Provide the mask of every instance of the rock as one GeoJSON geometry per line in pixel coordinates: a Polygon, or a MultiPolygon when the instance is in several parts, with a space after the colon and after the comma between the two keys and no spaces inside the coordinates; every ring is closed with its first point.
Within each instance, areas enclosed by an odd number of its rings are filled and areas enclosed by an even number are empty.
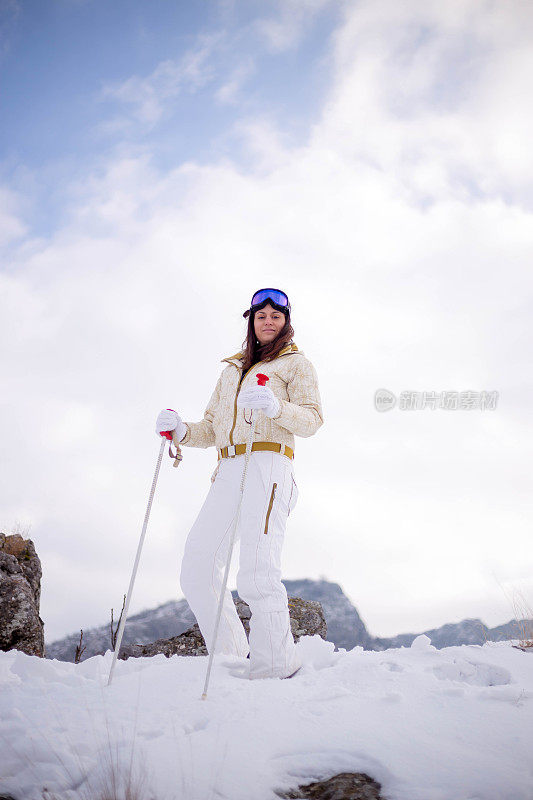
{"type": "Polygon", "coordinates": [[[32,541],[24,539],[20,534],[6,535],[0,532],[0,650],[17,649],[29,655],[45,656],[44,635],[44,624],[39,615],[40,597],[40,584],[42,573],[41,564],[32,541]]]}
{"type": "MultiPolygon", "coordinates": [[[[323,610],[319,601],[308,601],[298,597],[288,598],[288,603],[291,627],[291,631],[295,642],[299,641],[301,636],[318,634],[324,639],[326,639],[327,633],[327,626],[323,610]]],[[[249,627],[246,632],[249,633],[249,627]]]]}
{"type": "Polygon", "coordinates": [[[126,660],[131,657],[149,657],[160,654],[164,654],[167,658],[173,655],[197,656],[208,655],[207,649],[202,635],[197,623],[185,632],[177,636],[166,639],[160,639],[148,644],[132,644],[121,646],[119,657],[122,660],[126,660]]]}
{"type": "Polygon", "coordinates": [[[293,579],[282,581],[285,586],[289,596],[298,597],[307,600],[318,601],[322,607],[327,624],[328,640],[335,644],[336,649],[350,650],[357,646],[362,646],[366,649],[372,649],[372,638],[369,633],[357,610],[338,583],[325,580],[293,579]]]}
{"type": "MultiPolygon", "coordinates": [[[[181,634],[168,639],[161,639],[149,644],[130,644],[121,647],[119,658],[125,660],[130,657],[148,657],[162,653],[167,657],[174,655],[199,656],[209,655],[204,640],[197,623],[181,634]]],[[[322,638],[326,638],[327,628],[323,612],[320,603],[313,601],[306,601],[299,598],[289,598],[288,603],[290,618],[291,630],[295,643],[299,640],[301,636],[319,634],[322,638]]],[[[247,603],[240,598],[233,598],[238,614],[249,638],[251,612],[247,603]]]]}
{"type": "Polygon", "coordinates": [[[297,789],[289,790],[285,792],[276,792],[277,796],[289,800],[296,800],[300,798],[309,798],[313,800],[383,800],[380,793],[381,785],[364,773],[348,773],[344,772],[336,775],[326,780],[300,785],[297,789]]]}

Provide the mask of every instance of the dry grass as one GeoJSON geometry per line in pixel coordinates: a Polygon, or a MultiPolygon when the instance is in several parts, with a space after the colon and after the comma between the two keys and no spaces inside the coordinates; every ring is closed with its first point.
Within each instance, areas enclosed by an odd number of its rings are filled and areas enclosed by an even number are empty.
{"type": "MultiPolygon", "coordinates": [[[[513,615],[513,619],[516,625],[518,635],[508,636],[503,640],[510,641],[514,641],[518,640],[518,644],[511,645],[526,652],[533,652],[533,610],[521,591],[514,587],[512,591],[512,597],[503,585],[494,576],[503,593],[512,609],[513,615]]],[[[487,643],[486,627],[483,625],[483,633],[485,641],[487,643]]]]}
{"type": "MultiPolygon", "coordinates": [[[[100,771],[96,778],[92,776],[87,778],[77,789],[77,797],[81,800],[156,800],[146,789],[146,773],[141,765],[134,773],[131,769],[131,765],[127,765],[120,761],[117,753],[113,754],[107,750],[100,771]]],[[[42,794],[42,800],[61,800],[56,794],[43,787],[42,794]]]]}
{"type": "Polygon", "coordinates": [[[28,539],[31,529],[31,523],[26,524],[22,523],[17,519],[12,525],[8,525],[4,523],[0,524],[0,533],[4,533],[6,536],[13,535],[20,535],[24,539],[28,539]]]}
{"type": "MultiPolygon", "coordinates": [[[[72,720],[45,689],[41,699],[46,709],[46,719],[54,733],[51,737],[47,728],[42,728],[35,724],[35,720],[20,707],[18,716],[26,721],[26,737],[23,745],[0,733],[0,749],[10,756],[11,765],[3,776],[14,775],[17,763],[31,774],[35,785],[40,787],[42,800],[62,800],[65,792],[77,800],[156,800],[153,793],[147,786],[150,777],[148,763],[136,740],[137,710],[130,730],[132,743],[124,747],[124,728],[119,736],[123,746],[119,749],[116,730],[112,731],[106,707],[104,686],[102,688],[102,705],[87,704],[87,699],[84,695],[77,711],[78,719],[87,730],[92,732],[92,747],[90,741],[81,744],[81,751],[70,734],[69,728],[72,720]],[[64,785],[59,789],[56,784],[53,790],[46,786],[47,765],[51,766],[57,782],[58,769],[63,775],[64,785]],[[39,757],[34,761],[32,757],[33,746],[28,746],[28,739],[34,742],[39,757]]],[[[0,769],[0,779],[4,770],[0,769]]]]}
{"type": "Polygon", "coordinates": [[[31,529],[31,523],[27,524],[23,524],[17,519],[11,529],[11,535],[20,535],[24,539],[28,539],[31,529]]]}
{"type": "Polygon", "coordinates": [[[0,523],[0,533],[3,533],[7,536],[16,536],[14,535],[22,536],[23,539],[30,539],[31,523],[25,525],[17,519],[12,525],[6,525],[6,523],[0,523]]]}
{"type": "Polygon", "coordinates": [[[484,644],[486,644],[490,641],[493,641],[487,638],[487,633],[488,629],[486,625],[482,623],[481,622],[480,626],[484,641],[484,644]]]}
{"type": "Polygon", "coordinates": [[[515,590],[512,603],[513,605],[514,616],[517,622],[519,630],[519,641],[518,646],[525,651],[529,650],[533,653],[533,610],[520,591],[515,590]]]}

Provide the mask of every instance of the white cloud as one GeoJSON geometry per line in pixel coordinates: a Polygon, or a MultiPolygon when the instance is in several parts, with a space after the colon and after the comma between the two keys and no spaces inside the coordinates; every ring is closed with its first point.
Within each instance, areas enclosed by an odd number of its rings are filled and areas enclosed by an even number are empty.
{"type": "MultiPolygon", "coordinates": [[[[263,118],[242,118],[234,128],[252,168],[226,160],[160,172],[145,154],[120,157],[71,188],[71,220],[49,240],[12,248],[13,270],[0,276],[3,303],[0,330],[4,374],[2,441],[9,458],[0,466],[5,522],[28,517],[45,567],[43,610],[52,636],[106,619],[110,605],[117,606],[128,580],[158,446],[152,425],[161,406],[178,407],[186,420],[200,418],[222,365],[218,361],[239,347],[245,331],[241,314],[258,285],[282,285],[292,299],[296,340],[318,368],[327,422],[314,439],[297,441],[296,468],[301,497],[288,527],[283,570],[287,577],[326,575],[344,586],[376,635],[439,625],[453,617],[481,615],[490,625],[513,615],[490,571],[522,580],[530,533],[528,466],[531,448],[530,401],[531,281],[529,267],[533,233],[527,146],[531,107],[524,99],[517,61],[527,63],[526,19],[475,0],[442,6],[373,1],[346,8],[346,19],[335,39],[336,76],[321,118],[298,147],[263,118]],[[502,401],[496,412],[374,412],[371,398],[380,385],[394,390],[497,389],[502,401]],[[57,599],[67,570],[77,603],[63,609],[57,599]],[[476,42],[472,65],[461,73],[465,40],[476,42]],[[510,130],[498,122],[500,103],[513,123],[510,130]],[[522,174],[512,156],[517,147],[527,161],[522,174]],[[511,76],[518,80],[514,94],[499,89],[511,76]],[[445,103],[435,89],[449,81],[445,103]]],[[[184,540],[209,486],[214,454],[187,449],[180,470],[163,469],[133,605],[138,609],[180,594],[177,577],[184,540]]]]}
{"type": "Polygon", "coordinates": [[[527,76],[531,70],[533,14],[523,3],[492,4],[488,2],[428,3],[415,0],[407,4],[395,4],[387,0],[360,3],[357,10],[347,16],[347,24],[338,31],[336,52],[337,80],[327,113],[327,122],[317,129],[323,143],[348,157],[364,159],[393,174],[420,200],[431,199],[436,190],[432,180],[436,171],[441,190],[446,182],[452,195],[470,191],[476,194],[515,194],[517,200],[530,201],[530,178],[533,157],[527,142],[527,130],[533,111],[527,76]]]}
{"type": "Polygon", "coordinates": [[[245,58],[231,73],[226,81],[220,87],[215,94],[217,101],[223,104],[229,104],[233,105],[239,102],[242,96],[243,89],[246,83],[254,73],[254,66],[251,58],[245,58]]]}
{"type": "Polygon", "coordinates": [[[133,76],[122,82],[108,85],[103,88],[101,94],[102,100],[114,100],[125,109],[129,109],[127,116],[120,115],[103,124],[108,133],[116,129],[124,128],[134,120],[150,129],[157,124],[176,98],[183,93],[194,93],[213,80],[215,74],[211,60],[222,39],[222,34],[210,34],[198,37],[198,44],[178,60],[168,59],[159,63],[152,73],[145,77],[133,76]]]}
{"type": "Polygon", "coordinates": [[[267,46],[272,52],[277,53],[292,49],[299,44],[317,15],[328,8],[336,7],[341,8],[345,3],[341,1],[335,3],[330,0],[279,0],[274,4],[274,12],[271,16],[258,19],[252,27],[264,41],[267,46]]]}
{"type": "Polygon", "coordinates": [[[20,217],[20,200],[14,192],[4,187],[0,187],[0,247],[4,247],[16,240],[20,239],[27,231],[27,227],[20,217]]]}

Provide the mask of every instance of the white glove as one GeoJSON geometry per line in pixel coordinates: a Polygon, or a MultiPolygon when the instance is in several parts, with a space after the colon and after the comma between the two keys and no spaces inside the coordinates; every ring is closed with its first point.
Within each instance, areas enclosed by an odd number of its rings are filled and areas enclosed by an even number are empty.
{"type": "Polygon", "coordinates": [[[178,441],[182,440],[187,430],[187,429],[180,417],[174,410],[166,409],[160,412],[156,421],[156,432],[159,436],[163,432],[176,430],[176,434],[178,441]]]}
{"type": "Polygon", "coordinates": [[[280,403],[270,388],[266,386],[253,386],[240,392],[237,399],[237,406],[249,409],[255,409],[262,410],[268,417],[273,418],[280,412],[280,403]]]}

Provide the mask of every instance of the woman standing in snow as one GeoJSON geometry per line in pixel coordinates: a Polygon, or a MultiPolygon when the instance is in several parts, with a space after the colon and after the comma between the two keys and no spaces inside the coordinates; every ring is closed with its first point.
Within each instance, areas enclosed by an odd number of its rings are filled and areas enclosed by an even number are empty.
{"type": "Polygon", "coordinates": [[[211,488],[186,541],[180,576],[181,588],[196,618],[210,653],[212,646],[216,616],[229,548],[232,524],[238,507],[246,446],[250,434],[251,408],[256,410],[257,422],[246,478],[239,529],[235,540],[240,539],[240,556],[237,586],[238,595],[249,605],[251,612],[249,643],[228,588],[225,592],[215,651],[250,658],[250,678],[289,677],[301,666],[291,631],[286,589],[281,581],[281,554],[287,518],[297,501],[298,491],[294,477],[294,435],[309,437],[324,423],[315,368],[293,342],[289,299],[283,291],[267,288],[253,294],[250,308],[242,315],[249,320],[244,350],[223,360],[228,365],[223,369],[201,422],[183,422],[175,411],[160,411],[156,425],[156,432],[172,431],[174,442],[193,447],[217,446],[219,462],[211,478],[211,488]],[[257,372],[268,376],[268,386],[257,386],[257,372]]]}

